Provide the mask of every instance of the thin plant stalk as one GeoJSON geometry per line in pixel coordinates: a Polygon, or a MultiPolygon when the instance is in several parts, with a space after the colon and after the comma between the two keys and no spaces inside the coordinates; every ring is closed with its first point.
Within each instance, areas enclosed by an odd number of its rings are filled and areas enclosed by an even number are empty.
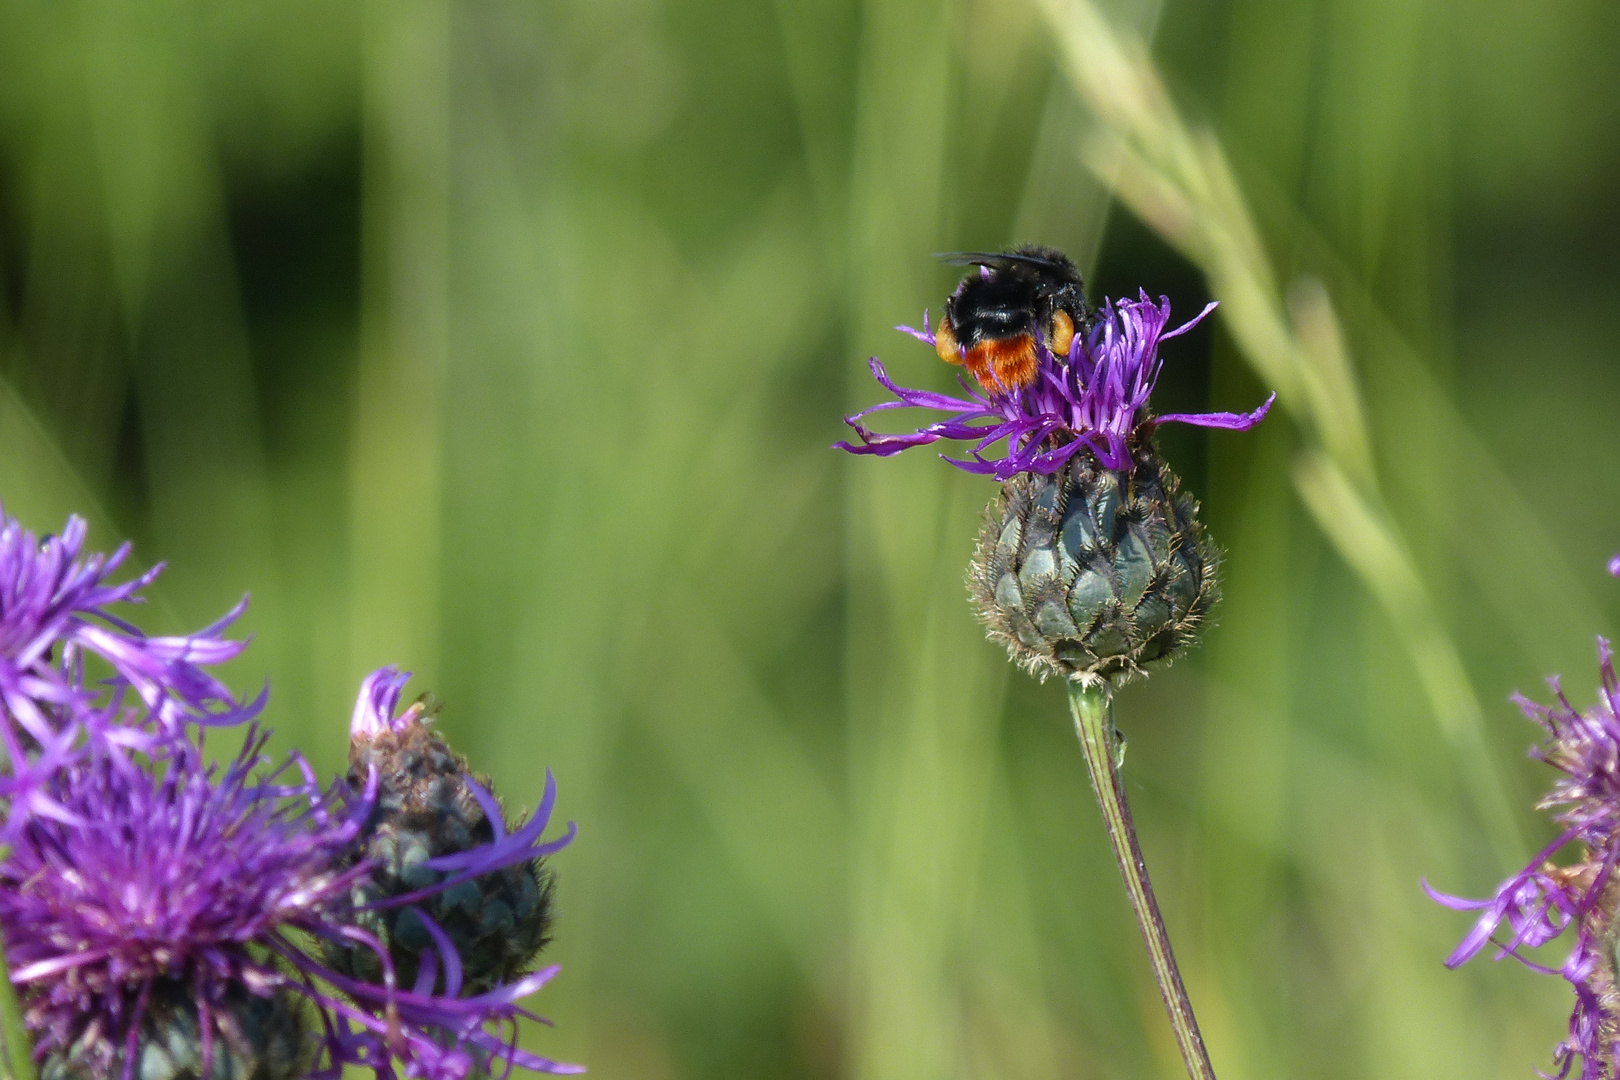
{"type": "Polygon", "coordinates": [[[1069,682],[1069,699],[1076,730],[1101,811],[1180,1051],[1191,1080],[1215,1080],[1215,1076],[1154,895],[1145,862],[1134,827],[1120,771],[1123,747],[1115,727],[1111,687],[1106,682],[1069,682]]]}
{"type": "MultiPolygon", "coordinates": [[[[32,1055],[32,1044],[23,1021],[20,1003],[11,980],[9,964],[5,956],[3,935],[0,935],[0,1039],[3,1043],[6,1076],[11,1080],[37,1080],[37,1074],[32,1055]]],[[[9,855],[9,849],[0,846],[0,863],[9,855]]]]}

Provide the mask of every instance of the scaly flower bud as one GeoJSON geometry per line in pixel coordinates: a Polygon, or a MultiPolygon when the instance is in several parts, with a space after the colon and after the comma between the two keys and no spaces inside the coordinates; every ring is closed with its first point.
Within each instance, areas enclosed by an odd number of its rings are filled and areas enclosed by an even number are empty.
{"type": "Polygon", "coordinates": [[[1199,623],[1217,597],[1215,551],[1196,518],[1197,503],[1178,492],[1178,480],[1147,446],[1138,449],[1129,471],[1102,468],[1093,455],[1076,455],[1056,474],[1024,473],[1007,482],[986,518],[969,572],[970,592],[992,638],[1006,645],[1014,659],[1033,674],[1110,679],[1134,674],[1150,663],[1170,658],[1195,636],[1199,623]]]}
{"type": "MultiPolygon", "coordinates": [[[[477,777],[430,725],[430,709],[422,699],[394,715],[407,675],[386,667],[364,681],[352,720],[349,781],[358,790],[374,775],[378,794],[355,856],[369,859],[373,872],[356,887],[355,904],[363,913],[357,923],[386,944],[402,982],[416,979],[420,954],[437,946],[440,932],[455,946],[465,986],[475,991],[489,988],[523,971],[549,938],[554,877],[542,860],[573,840],[573,826],[560,839],[540,844],[556,799],[555,785],[549,771],[541,804],[525,826],[509,831],[500,803],[490,794],[488,778],[477,777]]],[[[335,967],[367,982],[380,983],[384,974],[377,955],[371,949],[329,944],[328,955],[335,967]]]]}
{"type": "MultiPolygon", "coordinates": [[[[200,1023],[198,1005],[183,985],[170,979],[153,982],[137,1031],[132,1075],[140,1080],[191,1080],[203,1076],[242,1080],[294,1080],[305,1075],[311,1045],[295,996],[282,991],[263,998],[233,986],[208,1010],[207,1027],[200,1023]]],[[[98,1080],[123,1074],[125,1043],[107,1039],[100,1025],[89,1025],[73,1044],[46,1057],[41,1073],[42,1080],[98,1080]]]]}

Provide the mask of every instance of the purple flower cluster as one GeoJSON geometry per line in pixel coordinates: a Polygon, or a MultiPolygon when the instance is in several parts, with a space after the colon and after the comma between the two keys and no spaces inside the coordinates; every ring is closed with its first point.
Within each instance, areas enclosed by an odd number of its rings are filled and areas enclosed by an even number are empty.
{"type": "Polygon", "coordinates": [[[181,981],[204,1014],[220,1007],[233,984],[264,992],[287,985],[290,974],[250,944],[297,956],[286,935],[289,930],[323,931],[325,913],[337,907],[359,870],[335,872],[335,859],[357,836],[365,802],[344,808],[342,790],[318,791],[306,773],[300,784],[279,785],[277,776],[255,778],[264,736],[255,731],[241,755],[222,769],[206,766],[197,747],[181,742],[166,755],[161,776],[114,744],[94,739],[83,759],[51,775],[46,790],[67,813],[57,818],[34,816],[13,832],[11,855],[0,866],[0,923],[6,930],[14,983],[23,991],[37,1046],[46,1050],[71,1046],[96,1022],[115,1032],[140,1026],[143,997],[158,980],[181,981]]]}
{"type": "Polygon", "coordinates": [[[1609,642],[1598,639],[1601,686],[1598,702],[1583,713],[1572,707],[1556,678],[1549,680],[1555,703],[1546,707],[1516,695],[1521,710],[1548,733],[1548,741],[1530,753],[1563,773],[1539,807],[1550,810],[1563,831],[1519,872],[1506,880],[1489,900],[1471,900],[1443,894],[1424,886],[1435,900],[1451,909],[1480,911],[1479,919],[1445,963],[1454,968],[1494,944],[1497,960],[1510,955],[1538,972],[1562,976],[1576,992],[1567,1036],[1554,1050],[1560,1078],[1568,1076],[1576,1057],[1582,1059],[1581,1080],[1613,1077],[1620,1068],[1620,1000],[1614,944],[1615,919],[1620,907],[1620,707],[1620,690],[1609,642]],[[1555,968],[1528,959],[1522,951],[1549,943],[1574,926],[1574,946],[1562,964],[1555,968]],[[1549,860],[1571,842],[1580,844],[1581,856],[1571,865],[1558,865],[1549,860]]]}
{"type": "MultiPolygon", "coordinates": [[[[256,718],[266,695],[244,704],[204,668],[239,655],[245,644],[221,636],[243,605],[195,636],[149,638],[107,608],[137,600],[157,569],[118,585],[109,580],[129,551],[84,556],[85,523],[74,517],[60,536],[38,540],[0,512],[0,811],[8,853],[0,865],[0,922],[37,1060],[66,1055],[91,1075],[132,1080],[144,1022],[177,993],[195,1010],[203,1075],[212,1075],[225,1038],[240,1032],[227,1015],[245,999],[303,1001],[318,1022],[300,1053],[313,1076],[336,1077],[349,1065],[370,1067],[378,1075],[453,1080],[519,1067],[551,1074],[584,1071],[518,1048],[517,1021],[538,1018],[517,1004],[556,974],[553,966],[474,993],[465,990],[457,949],[424,912],[420,915],[435,946],[425,949],[412,986],[397,986],[388,946],[363,929],[355,898],[372,865],[354,854],[376,804],[379,776],[322,786],[297,754],[272,768],[256,718]],[[374,952],[386,977],[376,984],[339,974],[311,949],[323,942],[374,952]],[[223,766],[204,758],[204,729],[251,720],[243,751],[223,766]]],[[[390,902],[406,904],[481,874],[557,851],[575,834],[542,843],[557,793],[548,772],[544,801],[528,822],[508,833],[489,793],[494,840],[442,861],[443,883],[390,902]]],[[[405,679],[391,668],[365,679],[355,716],[388,723],[405,679]]]]}
{"type": "MultiPolygon", "coordinates": [[[[968,460],[945,458],[957,467],[1005,481],[1022,472],[1056,474],[1079,450],[1090,450],[1104,467],[1117,470],[1130,468],[1130,444],[1143,425],[1172,422],[1245,431],[1263,419],[1275,395],[1251,413],[1180,413],[1151,416],[1146,407],[1163,365],[1158,353],[1160,343],[1190,330],[1216,306],[1212,303],[1190,322],[1167,332],[1170,310],[1167,297],[1154,304],[1143,291],[1138,300],[1109,300],[1072,343],[1066,356],[1055,355],[1037,339],[1038,374],[1032,384],[1009,393],[997,387],[972,389],[962,377],[966,398],[902,387],[892,381],[877,358],[870,359],[871,373],[897,400],[881,403],[845,419],[860,441],[836,444],[850,453],[891,456],[909,448],[946,439],[973,442],[968,460]],[[861,421],[871,414],[910,406],[951,413],[947,418],[906,434],[876,433],[861,421]],[[998,443],[1004,445],[1000,457],[991,452],[998,443]]],[[[922,331],[904,326],[897,328],[930,345],[936,344],[925,312],[922,331]]]]}

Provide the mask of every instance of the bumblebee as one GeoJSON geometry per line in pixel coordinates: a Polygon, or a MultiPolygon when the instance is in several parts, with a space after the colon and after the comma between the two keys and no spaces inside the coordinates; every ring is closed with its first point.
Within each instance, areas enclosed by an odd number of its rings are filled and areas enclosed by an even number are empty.
{"type": "Polygon", "coordinates": [[[1075,332],[1083,328],[1088,316],[1081,277],[1072,260],[1056,249],[1027,245],[1005,253],[956,253],[939,256],[949,264],[982,267],[964,277],[947,301],[945,313],[936,330],[936,351],[947,363],[964,366],[986,390],[1012,394],[1034,382],[1038,371],[1037,340],[1057,356],[1067,357],[1075,332]]]}

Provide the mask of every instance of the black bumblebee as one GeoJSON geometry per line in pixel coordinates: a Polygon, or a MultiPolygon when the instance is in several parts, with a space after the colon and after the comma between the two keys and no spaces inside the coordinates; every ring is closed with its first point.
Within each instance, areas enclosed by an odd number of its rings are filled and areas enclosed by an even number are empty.
{"type": "Polygon", "coordinates": [[[1079,271],[1068,257],[1053,248],[1027,245],[1005,253],[957,253],[940,256],[947,263],[985,268],[964,277],[947,301],[945,314],[935,331],[938,356],[951,364],[964,365],[986,390],[1012,393],[1030,384],[1037,377],[1037,337],[1055,355],[1066,357],[1077,329],[1083,328],[1089,315],[1079,271]]]}

